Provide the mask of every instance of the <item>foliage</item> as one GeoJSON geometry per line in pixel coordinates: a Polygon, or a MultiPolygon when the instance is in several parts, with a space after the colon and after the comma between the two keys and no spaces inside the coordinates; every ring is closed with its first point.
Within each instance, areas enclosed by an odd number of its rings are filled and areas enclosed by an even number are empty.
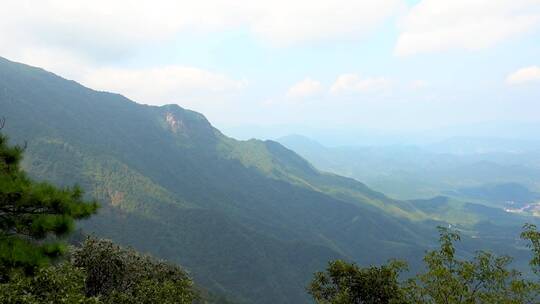
{"type": "Polygon", "coordinates": [[[418,275],[415,279],[408,280],[405,285],[406,293],[411,303],[526,303],[530,303],[533,284],[523,279],[520,272],[509,268],[512,258],[508,256],[496,256],[489,252],[479,251],[472,260],[460,260],[456,256],[455,242],[460,240],[460,235],[456,232],[439,226],[440,236],[440,249],[428,252],[424,258],[427,271],[418,275]]]}
{"type": "Polygon", "coordinates": [[[27,272],[32,271],[38,266],[46,265],[53,258],[57,257],[63,253],[65,249],[63,243],[57,239],[50,240],[54,237],[61,237],[72,231],[74,224],[74,220],[85,218],[96,212],[98,205],[94,202],[87,202],[82,199],[82,191],[78,187],[59,189],[47,183],[31,181],[20,167],[23,149],[17,146],[13,147],[8,145],[6,137],[0,134],[0,263],[3,277],[0,279],[6,280],[8,275],[13,269],[22,268],[27,272]]]}
{"type": "Polygon", "coordinates": [[[19,303],[82,303],[121,304],[125,303],[148,304],[155,303],[176,304],[199,303],[198,293],[195,289],[191,280],[180,268],[138,253],[131,249],[122,248],[107,240],[100,240],[93,238],[88,238],[82,247],[72,249],[69,255],[70,259],[54,266],[40,268],[31,276],[26,275],[20,271],[12,273],[9,281],[0,285],[0,303],[12,304],[19,303]]]}
{"type": "Polygon", "coordinates": [[[88,238],[80,248],[75,248],[71,255],[72,265],[85,269],[87,273],[85,288],[87,296],[102,296],[105,303],[191,303],[197,298],[197,294],[194,290],[192,282],[186,273],[177,266],[141,254],[129,248],[123,248],[107,240],[101,240],[94,238],[88,238]]]}
{"type": "Polygon", "coordinates": [[[63,263],[59,265],[41,268],[32,276],[28,276],[18,272],[13,274],[10,281],[0,285],[0,303],[9,304],[13,304],[26,303],[30,304],[51,303],[100,303],[98,299],[94,297],[86,297],[84,290],[85,273],[82,269],[75,267],[69,263],[63,263]]]}
{"type": "MultiPolygon", "coordinates": [[[[356,265],[340,261],[331,262],[325,273],[316,273],[308,290],[317,303],[326,304],[371,303],[464,304],[496,303],[501,304],[540,303],[540,282],[526,279],[520,272],[510,268],[512,258],[508,256],[497,256],[487,251],[478,251],[471,260],[460,260],[456,255],[455,242],[461,240],[458,232],[439,226],[440,238],[440,247],[436,250],[428,251],[424,258],[426,271],[418,274],[413,278],[399,283],[398,276],[405,264],[393,262],[379,267],[360,268],[356,265]]],[[[530,265],[537,274],[540,258],[540,234],[534,225],[526,224],[521,235],[522,239],[529,240],[533,255],[530,265]]]]}
{"type": "Polygon", "coordinates": [[[526,224],[521,234],[521,238],[525,240],[529,241],[529,246],[532,250],[533,256],[530,262],[530,266],[535,274],[540,275],[540,233],[537,228],[534,224],[526,224]]]}
{"type": "Polygon", "coordinates": [[[385,303],[402,303],[403,296],[398,281],[398,275],[405,265],[398,261],[378,267],[373,266],[366,268],[360,268],[354,264],[349,264],[340,260],[329,263],[326,273],[318,272],[308,288],[309,293],[313,296],[317,303],[326,304],[337,304],[360,303],[372,304],[385,303]]]}

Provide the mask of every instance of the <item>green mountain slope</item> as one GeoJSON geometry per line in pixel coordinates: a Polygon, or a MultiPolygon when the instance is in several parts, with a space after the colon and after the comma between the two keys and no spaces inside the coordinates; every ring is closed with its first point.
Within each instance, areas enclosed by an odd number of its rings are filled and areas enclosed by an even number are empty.
{"type": "Polygon", "coordinates": [[[363,264],[384,262],[390,258],[410,259],[414,264],[434,239],[434,216],[416,203],[392,200],[352,179],[320,172],[295,153],[272,141],[238,141],[225,136],[211,125],[201,114],[170,105],[160,107],[140,105],[120,95],[92,90],[43,70],[0,59],[0,115],[8,119],[5,131],[15,143],[28,142],[24,166],[34,178],[46,179],[61,185],[77,183],[104,205],[99,215],[83,224],[82,229],[178,263],[189,269],[197,282],[215,292],[225,294],[249,303],[308,303],[305,287],[313,272],[322,269],[328,260],[339,258],[351,259],[363,264]]]}
{"type": "MultiPolygon", "coordinates": [[[[320,169],[355,178],[386,194],[399,199],[414,199],[420,197],[431,197],[443,194],[467,199],[472,198],[460,189],[464,189],[509,184],[519,184],[535,192],[540,192],[540,171],[539,154],[535,142],[519,145],[519,141],[505,140],[501,139],[494,142],[484,139],[456,139],[436,145],[418,146],[365,146],[343,147],[326,147],[308,138],[297,135],[292,135],[277,139],[280,143],[300,154],[320,169]]],[[[521,196],[513,189],[504,186],[497,193],[517,201],[521,196]],[[512,197],[515,193],[519,196],[512,197]]],[[[500,197],[484,196],[483,203],[489,203],[491,199],[500,200],[500,197]]]]}

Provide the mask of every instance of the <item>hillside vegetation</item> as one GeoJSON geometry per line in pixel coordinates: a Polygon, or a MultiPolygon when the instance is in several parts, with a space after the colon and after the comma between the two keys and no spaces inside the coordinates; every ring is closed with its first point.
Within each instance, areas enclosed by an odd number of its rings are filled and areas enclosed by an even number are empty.
{"type": "MultiPolygon", "coordinates": [[[[273,141],[240,141],[227,137],[209,123],[203,115],[172,105],[158,107],[138,104],[120,95],[92,90],[43,70],[0,59],[0,115],[8,119],[5,131],[15,143],[28,143],[23,166],[34,179],[50,181],[58,185],[78,184],[91,197],[101,202],[102,206],[98,214],[80,225],[83,230],[181,265],[191,272],[195,281],[215,293],[231,296],[239,302],[274,303],[304,303],[310,300],[304,289],[314,272],[324,267],[329,260],[344,259],[367,265],[383,263],[390,258],[410,260],[411,268],[418,269],[423,251],[437,243],[435,226],[456,220],[461,230],[475,236],[476,243],[522,256],[524,251],[515,240],[515,232],[525,220],[518,216],[500,218],[481,217],[474,207],[429,209],[420,202],[393,200],[355,180],[322,172],[292,151],[273,141]],[[465,213],[473,218],[461,222],[465,213]]],[[[471,255],[475,248],[467,237],[462,244],[463,254],[471,255]]]]}

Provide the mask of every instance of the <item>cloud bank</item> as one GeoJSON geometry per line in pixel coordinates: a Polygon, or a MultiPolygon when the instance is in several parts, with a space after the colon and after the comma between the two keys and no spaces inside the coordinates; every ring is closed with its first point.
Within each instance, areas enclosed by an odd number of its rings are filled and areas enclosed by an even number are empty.
{"type": "Polygon", "coordinates": [[[12,48],[36,47],[41,46],[68,48],[92,57],[109,57],[122,56],[138,45],[158,42],[172,39],[181,32],[214,31],[221,31],[229,29],[246,29],[258,38],[273,45],[289,45],[298,43],[337,39],[356,39],[371,30],[404,7],[404,0],[320,0],[316,1],[310,0],[263,0],[259,1],[245,0],[201,0],[197,1],[177,0],[132,1],[122,0],[111,1],[105,0],[84,1],[70,0],[4,0],[0,12],[0,45],[10,44],[12,48]]]}
{"type": "Polygon", "coordinates": [[[536,0],[423,0],[409,10],[399,23],[400,33],[395,49],[395,54],[399,56],[413,55],[420,53],[443,51],[454,49],[477,50],[490,47],[500,42],[540,27],[540,1],[536,0]]]}

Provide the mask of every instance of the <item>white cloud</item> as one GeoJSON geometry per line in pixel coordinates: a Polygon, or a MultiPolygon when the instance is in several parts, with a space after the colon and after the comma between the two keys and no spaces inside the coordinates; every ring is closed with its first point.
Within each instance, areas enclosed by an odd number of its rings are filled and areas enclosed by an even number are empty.
{"type": "Polygon", "coordinates": [[[334,94],[344,92],[360,92],[379,91],[388,89],[391,85],[391,82],[388,78],[382,77],[360,78],[360,76],[356,74],[341,74],[337,79],[331,87],[330,92],[334,94]]]}
{"type": "Polygon", "coordinates": [[[166,66],[157,68],[145,69],[127,69],[105,68],[89,71],[82,80],[82,83],[96,89],[123,93],[127,96],[139,102],[150,104],[155,104],[178,103],[181,101],[203,95],[216,95],[231,92],[237,92],[247,85],[247,80],[234,80],[225,75],[197,68],[178,66],[166,66]]]}
{"type": "Polygon", "coordinates": [[[507,39],[534,29],[540,27],[540,0],[424,0],[410,9],[408,13],[399,23],[401,30],[395,49],[395,53],[400,56],[411,55],[419,53],[442,51],[453,49],[475,50],[489,47],[507,39]]]}
{"type": "MultiPolygon", "coordinates": [[[[359,38],[405,7],[404,0],[263,0],[259,1],[245,0],[152,0],[131,1],[123,0],[96,0],[92,1],[70,0],[3,0],[0,11],[0,56],[38,66],[99,89],[116,91],[143,102],[151,102],[176,99],[172,92],[201,91],[216,92],[216,88],[237,88],[242,81],[234,80],[224,75],[185,67],[173,67],[150,69],[103,68],[112,64],[127,64],[143,48],[163,49],[184,33],[199,33],[232,30],[248,31],[259,40],[278,46],[342,39],[346,40],[359,38]]],[[[291,94],[305,94],[296,89],[291,94]]]]}
{"type": "MultiPolygon", "coordinates": [[[[16,55],[8,56],[7,59],[42,68],[72,80],[80,80],[81,76],[94,69],[90,62],[71,52],[61,48],[48,48],[42,47],[44,48],[25,48],[19,51],[16,55]]],[[[1,52],[0,56],[5,56],[1,52]]]]}
{"type": "Polygon", "coordinates": [[[293,1],[286,0],[265,0],[256,2],[257,7],[252,14],[257,17],[249,20],[248,26],[257,36],[275,45],[285,45],[306,42],[341,39],[357,39],[405,7],[404,1],[398,0],[300,0],[293,1]]]}
{"type": "Polygon", "coordinates": [[[182,31],[221,31],[232,28],[247,29],[261,39],[275,45],[286,45],[298,43],[334,39],[355,39],[372,29],[404,7],[403,0],[296,0],[263,0],[259,1],[245,0],[188,0],[155,0],[151,1],[105,0],[84,1],[70,0],[3,0],[0,12],[0,51],[16,50],[26,47],[61,47],[71,49],[88,56],[97,58],[120,57],[130,52],[138,45],[157,43],[173,39],[182,31]]]}
{"type": "Polygon", "coordinates": [[[322,92],[323,88],[321,82],[317,81],[310,78],[307,78],[293,85],[287,92],[287,96],[291,98],[306,98],[311,97],[318,94],[322,92]]]}
{"type": "Polygon", "coordinates": [[[98,0],[89,1],[69,0],[44,0],[40,1],[24,0],[3,0],[0,12],[0,51],[12,49],[15,53],[18,49],[27,48],[55,47],[67,49],[94,59],[101,59],[111,57],[121,57],[133,51],[135,47],[146,44],[152,44],[171,39],[181,30],[203,30],[224,29],[240,22],[236,15],[242,15],[234,5],[229,5],[226,0],[178,1],[169,0],[147,1],[120,1],[98,0]]]}
{"type": "Polygon", "coordinates": [[[539,82],[540,84],[540,67],[538,66],[532,66],[528,67],[522,68],[514,72],[507,77],[506,82],[507,84],[511,85],[515,85],[527,83],[532,82],[539,82]]]}

